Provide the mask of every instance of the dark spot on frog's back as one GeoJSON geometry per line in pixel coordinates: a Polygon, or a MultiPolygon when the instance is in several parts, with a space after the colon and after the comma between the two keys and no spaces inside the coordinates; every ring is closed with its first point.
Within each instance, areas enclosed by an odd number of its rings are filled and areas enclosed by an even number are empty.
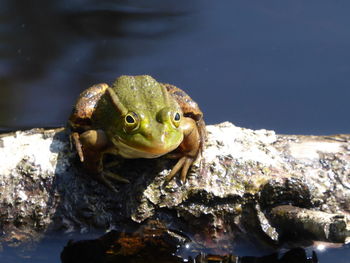
{"type": "Polygon", "coordinates": [[[80,94],[80,100],[86,101],[90,101],[90,102],[99,100],[104,93],[108,86],[108,85],[104,83],[99,83],[101,84],[96,84],[90,87],[84,91],[80,94]]]}
{"type": "Polygon", "coordinates": [[[82,96],[80,97],[83,97],[85,99],[90,99],[94,97],[95,95],[96,94],[90,91],[86,92],[83,92],[82,96]]]}
{"type": "Polygon", "coordinates": [[[171,96],[175,98],[178,102],[181,101],[185,103],[189,103],[191,100],[190,98],[185,92],[178,88],[174,86],[167,84],[166,86],[167,90],[171,95],[171,96]]]}
{"type": "Polygon", "coordinates": [[[72,127],[74,131],[81,132],[85,131],[87,127],[91,127],[91,118],[88,116],[79,116],[76,114],[72,114],[69,120],[69,123],[71,127],[72,127]]]}
{"type": "Polygon", "coordinates": [[[173,92],[174,95],[178,97],[185,97],[188,95],[182,91],[176,90],[178,91],[173,92]]]}
{"type": "Polygon", "coordinates": [[[82,126],[91,126],[92,122],[91,124],[91,119],[89,118],[77,118],[75,121],[77,125],[82,126]]]}

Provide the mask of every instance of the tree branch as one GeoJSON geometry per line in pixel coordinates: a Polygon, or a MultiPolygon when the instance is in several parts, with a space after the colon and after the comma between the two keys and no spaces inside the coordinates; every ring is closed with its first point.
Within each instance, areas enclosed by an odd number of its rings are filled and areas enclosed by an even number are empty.
{"type": "Polygon", "coordinates": [[[114,193],[84,173],[75,152],[70,149],[68,136],[63,128],[50,130],[36,129],[0,135],[0,226],[3,233],[1,240],[12,243],[38,239],[48,231],[79,231],[93,229],[110,229],[135,222],[141,223],[150,218],[157,218],[173,228],[188,234],[197,242],[207,246],[231,247],[235,239],[242,238],[274,247],[287,243],[310,242],[314,240],[345,243],[349,237],[350,179],[350,135],[318,136],[276,135],[273,131],[244,129],[227,122],[207,127],[209,137],[202,156],[193,166],[186,183],[182,186],[178,177],[165,186],[164,179],[175,161],[164,158],[153,159],[125,160],[121,165],[114,167],[113,171],[128,179],[131,183],[117,185],[120,193],[114,193]]]}

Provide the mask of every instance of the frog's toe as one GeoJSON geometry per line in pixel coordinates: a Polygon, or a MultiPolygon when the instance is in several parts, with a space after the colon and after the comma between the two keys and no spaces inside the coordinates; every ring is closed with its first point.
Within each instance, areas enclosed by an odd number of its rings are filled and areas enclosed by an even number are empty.
{"type": "Polygon", "coordinates": [[[172,159],[179,159],[183,157],[183,153],[169,153],[165,155],[165,158],[172,159]]]}
{"type": "Polygon", "coordinates": [[[190,167],[194,160],[191,158],[187,157],[183,165],[181,173],[180,179],[182,183],[185,183],[187,175],[188,172],[190,167]]]}
{"type": "Polygon", "coordinates": [[[166,182],[169,182],[181,169],[181,172],[180,179],[182,183],[185,183],[187,175],[188,172],[191,165],[194,161],[194,160],[192,157],[184,156],[182,157],[181,157],[171,171],[167,176],[165,179],[166,182]]]}
{"type": "Polygon", "coordinates": [[[119,192],[117,188],[105,177],[105,173],[104,172],[100,174],[99,174],[97,178],[95,178],[105,186],[114,192],[117,193],[119,192]]]}
{"type": "Polygon", "coordinates": [[[176,174],[181,168],[185,162],[186,161],[186,157],[184,156],[181,158],[180,158],[169,174],[167,176],[165,179],[166,182],[169,182],[176,174]]]}
{"type": "Polygon", "coordinates": [[[119,182],[126,183],[130,183],[130,181],[123,177],[119,176],[119,175],[109,171],[104,171],[94,176],[95,178],[105,186],[114,192],[118,192],[118,190],[113,184],[111,181],[112,180],[119,182]]]}
{"type": "Polygon", "coordinates": [[[108,177],[118,182],[125,183],[129,183],[131,182],[127,179],[115,173],[108,171],[104,171],[103,174],[108,177]]]}
{"type": "Polygon", "coordinates": [[[118,166],[120,166],[121,162],[121,160],[117,160],[115,161],[111,161],[107,163],[104,164],[104,168],[112,168],[118,166]]]}
{"type": "Polygon", "coordinates": [[[84,156],[81,143],[79,139],[79,134],[77,132],[73,132],[70,136],[70,144],[71,150],[73,147],[73,143],[75,147],[78,154],[79,158],[81,162],[84,162],[84,156]]]}

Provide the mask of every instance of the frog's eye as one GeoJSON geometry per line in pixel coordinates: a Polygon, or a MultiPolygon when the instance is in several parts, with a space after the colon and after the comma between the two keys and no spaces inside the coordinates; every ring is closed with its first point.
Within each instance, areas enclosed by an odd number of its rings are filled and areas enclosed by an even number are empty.
{"type": "Polygon", "coordinates": [[[181,119],[181,114],[178,112],[174,112],[172,119],[172,122],[173,124],[176,128],[179,127],[181,119]]]}
{"type": "Polygon", "coordinates": [[[139,127],[139,123],[140,123],[138,115],[134,112],[130,112],[126,114],[124,118],[124,127],[127,132],[130,132],[137,129],[139,127]]]}
{"type": "Polygon", "coordinates": [[[130,124],[134,124],[136,122],[133,116],[129,115],[128,114],[125,118],[126,123],[130,124]]]}
{"type": "Polygon", "coordinates": [[[168,107],[165,107],[159,111],[156,117],[157,121],[161,123],[169,122],[176,128],[178,128],[180,124],[181,118],[181,112],[175,111],[175,112],[168,107]]]}

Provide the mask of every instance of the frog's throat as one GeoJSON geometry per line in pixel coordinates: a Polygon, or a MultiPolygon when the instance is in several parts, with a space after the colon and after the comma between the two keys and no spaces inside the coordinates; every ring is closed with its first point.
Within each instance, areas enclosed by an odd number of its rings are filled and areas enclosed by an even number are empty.
{"type": "Polygon", "coordinates": [[[172,145],[169,147],[167,147],[163,144],[159,145],[155,145],[151,147],[143,145],[133,146],[129,145],[124,141],[120,138],[113,140],[113,144],[117,146],[118,151],[118,155],[120,155],[125,158],[131,158],[129,159],[138,158],[157,158],[170,152],[174,150],[178,147],[180,143],[172,145]]]}

